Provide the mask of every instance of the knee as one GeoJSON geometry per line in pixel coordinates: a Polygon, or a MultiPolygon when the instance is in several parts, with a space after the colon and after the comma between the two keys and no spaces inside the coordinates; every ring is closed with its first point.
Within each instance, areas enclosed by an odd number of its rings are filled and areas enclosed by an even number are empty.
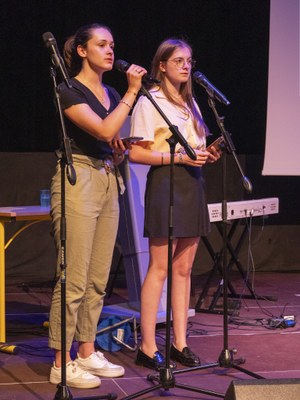
{"type": "Polygon", "coordinates": [[[70,282],[67,284],[66,291],[67,301],[72,302],[79,302],[79,304],[84,297],[86,293],[86,285],[82,284],[83,285],[75,284],[73,283],[75,282],[70,282]]]}
{"type": "Polygon", "coordinates": [[[192,265],[188,263],[180,263],[182,264],[174,265],[173,270],[174,275],[176,275],[182,278],[189,278],[191,274],[192,269],[192,265]]]}
{"type": "Polygon", "coordinates": [[[155,280],[158,281],[163,282],[166,280],[167,276],[167,265],[153,264],[149,267],[148,275],[155,277],[155,280]]]}

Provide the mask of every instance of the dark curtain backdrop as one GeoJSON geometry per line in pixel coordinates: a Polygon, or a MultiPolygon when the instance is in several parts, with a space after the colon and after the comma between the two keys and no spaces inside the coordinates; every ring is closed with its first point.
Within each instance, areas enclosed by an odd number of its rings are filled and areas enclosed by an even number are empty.
{"type": "MultiPolygon", "coordinates": [[[[224,93],[231,102],[229,108],[218,104],[218,111],[226,117],[225,126],[232,134],[238,154],[260,154],[264,152],[267,88],[269,16],[269,0],[166,0],[162,1],[126,0],[11,0],[1,2],[0,22],[1,70],[1,128],[0,151],[51,151],[56,148],[58,138],[53,100],[53,87],[49,72],[50,57],[42,39],[42,34],[48,31],[52,32],[57,41],[60,51],[66,38],[74,32],[81,25],[95,21],[107,24],[113,31],[116,44],[116,57],[148,67],[158,44],[167,37],[176,35],[186,37],[194,47],[194,57],[197,61],[196,69],[204,73],[213,84],[224,93]]],[[[195,90],[206,120],[212,132],[217,135],[218,131],[212,113],[207,104],[207,96],[204,89],[197,85],[195,90]]],[[[105,81],[115,86],[122,95],[126,87],[126,76],[116,71],[106,73],[105,81]]]]}

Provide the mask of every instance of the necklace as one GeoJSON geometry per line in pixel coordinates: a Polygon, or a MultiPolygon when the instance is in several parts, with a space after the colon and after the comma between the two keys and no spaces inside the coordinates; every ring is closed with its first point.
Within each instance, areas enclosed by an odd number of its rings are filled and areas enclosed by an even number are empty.
{"type": "Polygon", "coordinates": [[[101,85],[96,87],[86,80],[82,78],[81,77],[81,82],[91,90],[91,92],[95,95],[102,105],[106,108],[106,107],[108,104],[108,99],[107,101],[108,95],[107,90],[105,86],[101,84],[99,84],[101,85]],[[102,88],[102,92],[101,94],[100,88],[102,88]]]}
{"type": "Polygon", "coordinates": [[[188,120],[190,116],[190,112],[188,108],[185,106],[184,105],[182,109],[181,107],[181,110],[183,114],[183,118],[184,120],[188,120]]]}
{"type": "Polygon", "coordinates": [[[103,91],[103,95],[102,95],[99,93],[97,93],[97,97],[103,105],[106,105],[106,103],[107,89],[103,86],[102,85],[103,91]]]}
{"type": "Polygon", "coordinates": [[[173,96],[178,103],[176,105],[177,108],[182,112],[184,121],[185,120],[188,120],[190,116],[190,111],[186,104],[183,100],[181,95],[179,94],[177,95],[173,95],[173,96]]]}

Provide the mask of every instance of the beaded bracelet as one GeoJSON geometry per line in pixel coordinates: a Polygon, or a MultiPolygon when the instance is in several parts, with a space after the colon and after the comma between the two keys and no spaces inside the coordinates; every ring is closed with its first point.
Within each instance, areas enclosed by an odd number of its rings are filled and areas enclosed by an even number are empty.
{"type": "Polygon", "coordinates": [[[129,105],[131,104],[129,104],[125,101],[124,100],[120,100],[119,104],[120,103],[122,103],[129,107],[131,111],[132,107],[129,105]]]}

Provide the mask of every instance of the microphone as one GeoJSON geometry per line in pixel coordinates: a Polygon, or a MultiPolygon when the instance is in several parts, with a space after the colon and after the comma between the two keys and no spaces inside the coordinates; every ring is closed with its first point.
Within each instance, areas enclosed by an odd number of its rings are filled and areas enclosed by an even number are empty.
{"type": "Polygon", "coordinates": [[[56,40],[51,32],[45,32],[42,36],[46,47],[50,49],[51,55],[51,60],[54,66],[60,70],[61,74],[67,85],[70,89],[72,87],[64,62],[64,61],[60,54],[58,49],[56,40]]]}
{"type": "Polygon", "coordinates": [[[230,103],[226,97],[215,87],[212,84],[206,77],[204,74],[199,71],[195,71],[193,75],[195,82],[204,87],[209,95],[210,96],[215,98],[222,103],[226,105],[229,105],[230,103]]]}
{"type": "MultiPolygon", "coordinates": [[[[114,64],[115,69],[116,69],[120,72],[126,72],[129,68],[131,64],[123,60],[116,60],[114,64]]],[[[159,84],[160,82],[160,81],[152,77],[147,73],[142,78],[142,82],[147,83],[154,84],[152,83],[159,84]]]]}

